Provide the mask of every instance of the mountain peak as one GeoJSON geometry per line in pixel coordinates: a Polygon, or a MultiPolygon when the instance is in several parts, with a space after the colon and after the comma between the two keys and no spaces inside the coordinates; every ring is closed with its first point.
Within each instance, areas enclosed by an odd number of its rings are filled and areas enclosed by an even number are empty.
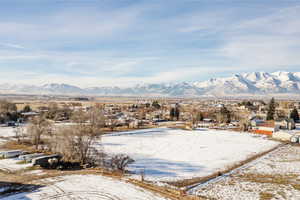
{"type": "Polygon", "coordinates": [[[149,96],[182,96],[186,97],[193,96],[209,95],[220,96],[237,95],[275,94],[296,94],[300,96],[300,72],[294,72],[278,71],[273,73],[261,72],[255,72],[239,74],[235,74],[230,77],[220,78],[212,78],[206,81],[186,82],[185,81],[174,83],[144,83],[138,84],[132,87],[121,88],[116,86],[83,88],[63,83],[50,83],[39,86],[13,85],[9,84],[2,84],[0,88],[0,92],[5,93],[39,94],[58,94],[103,95],[123,95],[130,96],[135,95],[142,96],[140,95],[149,96]]]}

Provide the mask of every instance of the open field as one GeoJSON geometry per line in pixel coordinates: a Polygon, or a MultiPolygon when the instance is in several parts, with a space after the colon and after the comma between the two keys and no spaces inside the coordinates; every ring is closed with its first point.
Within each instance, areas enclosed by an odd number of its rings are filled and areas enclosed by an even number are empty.
{"type": "Polygon", "coordinates": [[[15,199],[28,199],[37,200],[44,199],[42,200],[55,199],[86,199],[113,200],[161,200],[166,199],[156,195],[143,189],[128,183],[118,180],[101,176],[91,175],[72,175],[68,176],[64,176],[58,177],[39,180],[40,183],[46,184],[46,187],[41,187],[35,191],[22,193],[1,198],[0,199],[12,200],[15,199]]]}
{"type": "Polygon", "coordinates": [[[122,153],[130,156],[136,161],[129,166],[129,170],[135,173],[134,178],[140,178],[140,173],[145,172],[145,179],[151,181],[175,181],[197,177],[206,176],[224,169],[237,162],[242,161],[261,152],[265,151],[279,144],[278,142],[272,141],[260,136],[236,132],[208,130],[204,129],[192,131],[186,131],[177,129],[159,128],[149,129],[116,133],[106,135],[102,137],[102,144],[106,152],[118,154],[122,153]]]}
{"type": "Polygon", "coordinates": [[[270,199],[286,199],[293,200],[300,199],[300,160],[299,158],[300,150],[299,146],[286,145],[251,163],[245,168],[243,168],[229,175],[214,181],[209,182],[211,183],[201,185],[191,190],[190,193],[193,194],[210,199],[238,200],[247,199],[251,199],[255,200],[261,199],[265,200],[270,199]]]}
{"type": "Polygon", "coordinates": [[[4,143],[8,141],[0,137],[0,145],[4,144],[4,143]]]}
{"type": "Polygon", "coordinates": [[[13,159],[0,159],[0,170],[8,172],[12,172],[25,169],[32,166],[32,164],[30,163],[25,164],[21,163],[20,164],[21,160],[16,158],[11,158],[13,159]]]}
{"type": "Polygon", "coordinates": [[[14,137],[15,135],[15,128],[11,127],[0,127],[0,138],[5,138],[14,137]]]}

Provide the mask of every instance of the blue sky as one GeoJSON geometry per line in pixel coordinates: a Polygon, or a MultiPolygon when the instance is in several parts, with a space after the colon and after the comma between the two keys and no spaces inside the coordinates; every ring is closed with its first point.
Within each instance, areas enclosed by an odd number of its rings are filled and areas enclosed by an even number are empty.
{"type": "Polygon", "coordinates": [[[127,86],[139,83],[150,83],[182,81],[200,81],[215,77],[223,77],[238,73],[257,71],[299,71],[300,61],[300,2],[296,0],[2,0],[0,8],[0,83],[44,84],[53,82],[73,84],[81,87],[114,85],[119,86],[127,86]]]}

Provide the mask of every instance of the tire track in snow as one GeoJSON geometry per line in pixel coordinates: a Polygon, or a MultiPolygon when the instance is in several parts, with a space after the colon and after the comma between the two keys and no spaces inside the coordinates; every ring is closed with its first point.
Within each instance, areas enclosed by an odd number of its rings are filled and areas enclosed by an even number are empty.
{"type": "Polygon", "coordinates": [[[76,200],[80,199],[90,199],[109,200],[122,200],[122,199],[114,195],[101,191],[69,191],[71,192],[66,192],[52,195],[46,196],[40,199],[43,200],[48,200],[64,198],[65,197],[76,200]],[[89,198],[88,195],[92,196],[89,198]]]}
{"type": "Polygon", "coordinates": [[[8,173],[12,173],[12,170],[6,167],[6,165],[0,164],[0,170],[6,171],[8,173]]]}
{"type": "Polygon", "coordinates": [[[42,200],[62,199],[76,200],[85,199],[90,199],[109,200],[123,200],[117,196],[110,194],[100,190],[98,191],[67,191],[61,187],[60,187],[54,184],[61,181],[63,181],[64,180],[58,177],[54,177],[49,180],[40,180],[40,184],[41,183],[48,186],[49,187],[54,190],[55,194],[42,196],[41,199],[42,200]],[[91,197],[88,196],[90,195],[91,197]]]}
{"type": "Polygon", "coordinates": [[[66,192],[63,189],[56,185],[55,186],[55,182],[57,182],[61,181],[61,180],[55,177],[54,177],[52,178],[51,179],[52,182],[53,179],[54,183],[49,181],[45,180],[40,180],[41,183],[46,185],[46,187],[48,187],[54,190],[55,194],[53,195],[42,197],[42,199],[54,199],[52,198],[51,197],[51,196],[62,195],[65,197],[66,197],[71,200],[73,199],[68,197],[70,196],[66,195],[65,196],[66,192]]]}

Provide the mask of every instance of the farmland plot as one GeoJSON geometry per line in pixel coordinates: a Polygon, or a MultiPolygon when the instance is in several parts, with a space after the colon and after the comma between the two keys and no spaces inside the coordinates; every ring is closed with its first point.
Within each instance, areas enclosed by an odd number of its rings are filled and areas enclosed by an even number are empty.
{"type": "Polygon", "coordinates": [[[286,145],[249,164],[246,168],[241,169],[234,173],[207,184],[201,185],[189,191],[190,193],[210,199],[222,199],[227,200],[250,199],[256,200],[263,199],[285,199],[296,200],[300,199],[300,161],[299,157],[300,151],[300,147],[296,146],[286,145]]]}
{"type": "Polygon", "coordinates": [[[3,143],[7,142],[7,140],[0,138],[0,145],[5,144],[3,143]]]}
{"type": "Polygon", "coordinates": [[[25,169],[32,166],[32,164],[30,163],[25,164],[21,164],[19,163],[21,160],[17,158],[11,158],[7,159],[0,159],[0,170],[8,172],[12,172],[25,169]]]}
{"type": "Polygon", "coordinates": [[[132,177],[139,178],[139,174],[144,173],[146,180],[155,181],[173,181],[190,178],[206,176],[223,169],[235,163],[246,159],[261,152],[268,150],[279,144],[278,142],[272,141],[260,136],[244,133],[225,131],[219,131],[203,129],[192,131],[187,131],[175,129],[161,128],[149,129],[125,132],[117,133],[113,133],[102,137],[102,144],[104,149],[107,153],[122,154],[126,154],[133,158],[135,162],[129,166],[129,170],[135,173],[132,177]]]}
{"type": "Polygon", "coordinates": [[[0,137],[11,137],[15,136],[15,134],[14,129],[16,128],[10,127],[0,127],[0,137]]]}
{"type": "Polygon", "coordinates": [[[2,140],[5,141],[4,139],[8,139],[14,137],[16,135],[15,132],[15,128],[11,127],[0,127],[0,141],[1,139],[0,143],[2,140]]]}
{"type": "Polygon", "coordinates": [[[69,199],[106,200],[161,200],[165,199],[143,189],[128,183],[118,180],[101,176],[95,175],[71,175],[69,176],[64,176],[39,180],[40,183],[47,184],[46,186],[32,192],[21,193],[2,198],[0,196],[0,199],[12,200],[13,199],[27,199],[38,200],[42,199],[46,200],[51,199],[69,199]]]}

